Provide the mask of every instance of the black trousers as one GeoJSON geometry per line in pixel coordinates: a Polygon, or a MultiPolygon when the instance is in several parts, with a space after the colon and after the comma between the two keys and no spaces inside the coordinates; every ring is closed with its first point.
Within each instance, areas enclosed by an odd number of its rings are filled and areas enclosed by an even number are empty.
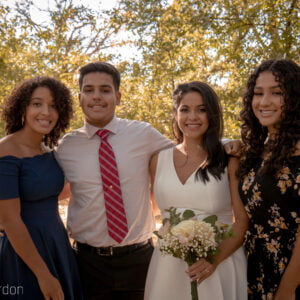
{"type": "Polygon", "coordinates": [[[79,268],[81,279],[86,300],[143,300],[146,277],[148,268],[154,247],[150,241],[149,242],[128,252],[122,253],[117,253],[110,256],[104,256],[100,255],[88,248],[78,246],[74,248],[75,253],[79,268]]]}

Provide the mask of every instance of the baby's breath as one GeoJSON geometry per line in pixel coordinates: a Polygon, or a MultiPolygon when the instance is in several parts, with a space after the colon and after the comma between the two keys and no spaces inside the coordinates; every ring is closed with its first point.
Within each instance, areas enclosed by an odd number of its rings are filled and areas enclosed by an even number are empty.
{"type": "Polygon", "coordinates": [[[176,223],[170,218],[163,220],[164,227],[157,233],[159,240],[159,247],[162,254],[170,254],[185,261],[190,265],[201,258],[205,258],[209,260],[217,253],[218,244],[227,237],[232,236],[232,229],[228,225],[217,222],[217,216],[210,216],[201,221],[194,218],[195,215],[188,210],[189,215],[193,218],[189,219],[186,218],[187,210],[181,214],[177,213],[176,208],[173,207],[166,211],[172,212],[173,216],[176,216],[176,223]]]}
{"type": "MultiPolygon", "coordinates": [[[[217,216],[213,215],[201,220],[197,220],[194,212],[190,210],[185,210],[182,214],[177,212],[176,208],[171,207],[165,211],[169,213],[169,217],[163,219],[163,225],[159,231],[155,232],[159,239],[159,244],[160,250],[163,255],[172,255],[177,258],[184,260],[189,265],[191,265],[201,258],[206,258],[209,262],[217,252],[219,243],[226,238],[233,235],[232,227],[217,221],[217,216]]],[[[198,299],[197,286],[197,281],[191,281],[191,289],[192,299],[198,299]]]]}

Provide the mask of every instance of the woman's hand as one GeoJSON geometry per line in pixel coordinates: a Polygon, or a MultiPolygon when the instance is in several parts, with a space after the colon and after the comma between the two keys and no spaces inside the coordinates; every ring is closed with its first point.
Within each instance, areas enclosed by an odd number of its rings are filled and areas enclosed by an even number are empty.
{"type": "Polygon", "coordinates": [[[46,300],[64,300],[63,292],[59,282],[50,272],[46,263],[41,256],[36,247],[26,226],[21,217],[20,210],[21,212],[20,202],[20,198],[12,198],[14,199],[0,200],[0,222],[3,226],[7,237],[15,251],[31,270],[37,278],[40,288],[46,300]]]}
{"type": "Polygon", "coordinates": [[[274,300],[295,300],[295,287],[288,283],[286,285],[282,280],[277,291],[275,295],[274,300]]]}
{"type": "Polygon", "coordinates": [[[45,300],[64,300],[64,296],[63,291],[59,282],[56,278],[49,273],[47,276],[41,276],[38,280],[39,285],[45,300]]]}
{"type": "Polygon", "coordinates": [[[228,140],[230,141],[226,141],[225,145],[224,143],[224,148],[227,154],[232,156],[237,157],[239,158],[240,156],[241,145],[241,141],[239,140],[228,140]]]}
{"type": "Polygon", "coordinates": [[[187,272],[191,279],[191,281],[193,281],[197,280],[198,284],[199,284],[207,278],[214,272],[215,268],[215,266],[203,258],[201,258],[195,263],[191,266],[189,267],[187,272]]]}
{"type": "Polygon", "coordinates": [[[295,299],[295,295],[294,291],[293,293],[287,293],[284,291],[280,291],[278,290],[274,298],[274,300],[295,300],[296,298],[295,299]]]}

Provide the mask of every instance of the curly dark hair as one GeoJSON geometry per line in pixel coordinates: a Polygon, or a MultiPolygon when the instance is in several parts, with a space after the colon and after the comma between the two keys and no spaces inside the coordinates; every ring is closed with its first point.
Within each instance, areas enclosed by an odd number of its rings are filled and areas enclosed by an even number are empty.
{"type": "Polygon", "coordinates": [[[207,172],[211,174],[217,179],[221,179],[221,175],[228,163],[228,157],[221,142],[221,140],[223,133],[223,122],[221,106],[218,96],[208,84],[198,81],[188,82],[190,83],[179,84],[173,92],[173,108],[174,116],[172,122],[172,128],[175,139],[178,144],[183,142],[183,134],[179,127],[175,118],[175,114],[184,96],[185,95],[190,92],[198,92],[202,97],[208,118],[209,126],[203,137],[203,146],[208,154],[208,168],[200,169],[196,172],[196,179],[200,180],[205,183],[210,180],[209,179],[207,172]]]}
{"type": "Polygon", "coordinates": [[[264,167],[259,171],[262,173],[277,174],[282,168],[285,162],[292,156],[296,149],[296,144],[300,137],[300,67],[294,61],[287,59],[271,59],[263,62],[258,66],[250,76],[247,83],[245,93],[243,97],[243,109],[241,110],[240,117],[242,122],[241,129],[241,134],[243,145],[243,150],[239,173],[241,177],[245,176],[253,166],[256,160],[261,157],[264,150],[265,144],[268,134],[267,128],[261,125],[255,116],[252,109],[252,101],[254,94],[254,90],[258,76],[263,72],[271,72],[274,76],[280,87],[283,92],[284,104],[282,108],[281,121],[277,126],[277,130],[275,138],[268,146],[268,151],[271,155],[264,161],[264,167]]]}
{"type": "Polygon", "coordinates": [[[59,116],[57,123],[51,132],[43,137],[43,143],[51,148],[56,145],[61,135],[69,126],[71,117],[73,116],[73,110],[72,106],[73,102],[71,92],[63,83],[56,79],[46,76],[39,76],[24,81],[14,88],[10,95],[7,97],[3,111],[3,119],[5,123],[5,130],[6,134],[11,134],[19,130],[23,127],[23,120],[26,108],[29,104],[34,90],[39,87],[47,87],[51,91],[59,116]]]}

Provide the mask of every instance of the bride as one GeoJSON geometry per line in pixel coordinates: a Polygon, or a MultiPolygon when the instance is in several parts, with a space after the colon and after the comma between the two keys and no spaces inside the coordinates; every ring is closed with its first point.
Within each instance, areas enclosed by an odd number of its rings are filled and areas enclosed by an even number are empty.
{"type": "Polygon", "coordinates": [[[164,210],[174,206],[178,210],[192,209],[200,219],[213,214],[218,215],[218,221],[232,225],[234,232],[234,236],[223,241],[219,246],[220,251],[213,258],[212,263],[202,258],[190,267],[183,261],[170,255],[162,255],[159,249],[159,244],[155,249],[151,261],[147,277],[145,295],[145,300],[179,300],[190,299],[190,281],[197,281],[199,299],[238,300],[247,299],[246,260],[242,245],[248,224],[248,219],[238,193],[238,180],[235,174],[238,167],[238,160],[234,158],[228,158],[222,146],[221,139],[223,128],[222,115],[218,97],[211,87],[202,82],[197,81],[178,85],[173,94],[174,114],[173,127],[177,145],[173,148],[166,149],[153,156],[150,165],[150,171],[152,183],[152,192],[158,207],[164,216],[164,210]]]}

